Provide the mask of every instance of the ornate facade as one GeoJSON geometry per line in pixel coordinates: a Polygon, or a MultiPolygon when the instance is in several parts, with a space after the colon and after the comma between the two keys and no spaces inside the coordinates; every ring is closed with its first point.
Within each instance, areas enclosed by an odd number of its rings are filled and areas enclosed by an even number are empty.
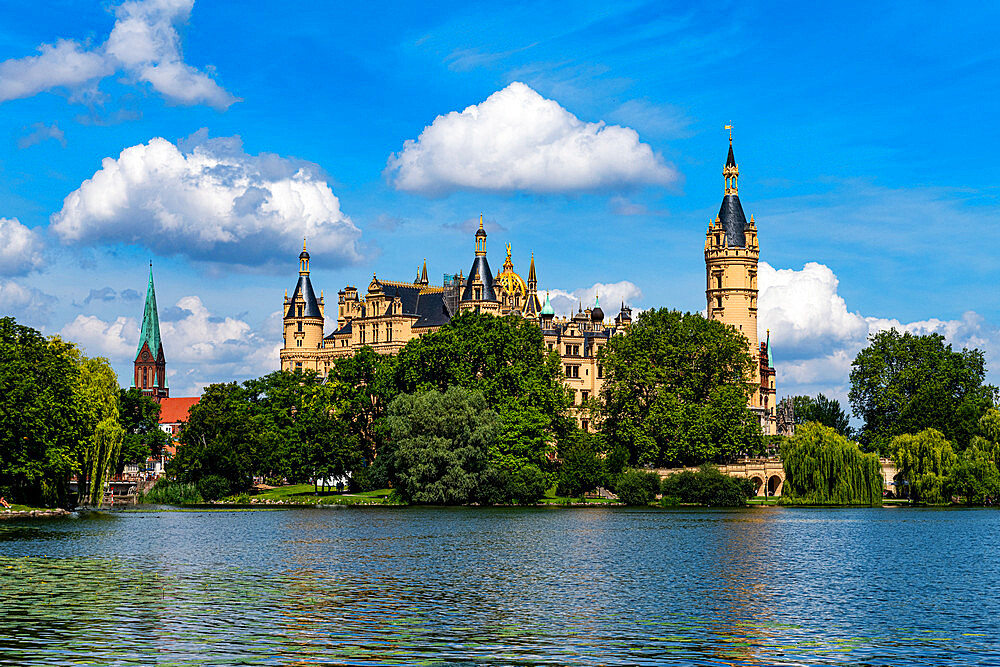
{"type": "MultiPolygon", "coordinates": [[[[526,281],[515,271],[509,243],[501,272],[494,277],[487,258],[487,236],[482,219],[475,235],[475,255],[468,273],[446,274],[440,286],[429,284],[426,259],[414,282],[386,280],[374,275],[364,293],[350,284],[337,293],[336,328],[326,335],[324,293],[317,298],[310,281],[309,254],[304,246],[299,258],[299,279],[292,295],[284,298],[284,342],[279,356],[282,370],[314,370],[325,376],[334,358],[351,355],[366,345],[381,354],[395,354],[411,339],[444,326],[456,313],[468,311],[525,317],[539,324],[547,348],[561,357],[568,387],[573,390],[579,424],[586,429],[591,428],[587,400],[598,396],[604,380],[597,354],[613,335],[626,332],[632,321],[631,309],[622,302],[620,312],[608,322],[596,294],[594,306],[584,309],[581,303],[575,316],[557,319],[548,297],[541,303],[533,255],[526,281]]],[[[737,186],[738,171],[730,141],[729,155],[724,169],[725,193],[719,215],[709,225],[705,246],[708,316],[731,325],[746,336],[754,361],[754,390],[749,407],[759,416],[764,434],[776,434],[775,376],[768,340],[759,343],[757,332],[757,266],[759,250],[754,219],[746,220],[739,200],[737,186]]]]}

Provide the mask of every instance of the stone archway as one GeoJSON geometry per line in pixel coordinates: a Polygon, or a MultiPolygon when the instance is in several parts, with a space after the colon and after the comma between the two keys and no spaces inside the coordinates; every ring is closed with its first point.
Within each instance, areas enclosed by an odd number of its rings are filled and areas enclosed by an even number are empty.
{"type": "Polygon", "coordinates": [[[754,483],[756,496],[764,496],[764,481],[761,477],[757,476],[751,476],[749,479],[754,483]]]}
{"type": "Polygon", "coordinates": [[[771,475],[767,481],[767,496],[779,496],[782,494],[783,484],[784,480],[778,475],[771,475]]]}

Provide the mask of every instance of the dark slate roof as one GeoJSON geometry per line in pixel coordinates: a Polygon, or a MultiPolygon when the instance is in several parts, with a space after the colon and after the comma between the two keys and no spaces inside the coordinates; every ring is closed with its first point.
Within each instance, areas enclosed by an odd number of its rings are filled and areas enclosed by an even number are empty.
{"type": "Polygon", "coordinates": [[[347,334],[351,333],[352,329],[352,322],[348,320],[343,326],[336,330],[326,337],[327,340],[333,339],[336,335],[343,334],[347,334]]]}
{"type": "Polygon", "coordinates": [[[483,284],[483,300],[492,301],[498,301],[494,289],[494,281],[486,256],[476,256],[473,264],[468,276],[462,297],[462,301],[469,301],[473,300],[473,296],[472,285],[474,276],[478,273],[483,284]]]}
{"type": "Polygon", "coordinates": [[[445,307],[443,292],[434,291],[419,294],[416,313],[420,318],[412,325],[415,327],[421,327],[442,326],[448,323],[450,319],[445,307]]]}
{"type": "Polygon", "coordinates": [[[745,248],[745,230],[747,223],[738,195],[730,194],[724,196],[718,217],[725,231],[726,241],[725,246],[745,248]]]}
{"type": "Polygon", "coordinates": [[[736,164],[733,151],[732,144],[730,143],[728,155],[726,165],[727,167],[731,166],[735,167],[736,164]]]}
{"type": "Polygon", "coordinates": [[[301,293],[305,301],[303,313],[303,317],[322,317],[310,280],[308,275],[300,276],[292,297],[291,303],[285,317],[291,317],[295,316],[295,302],[301,293]]]}

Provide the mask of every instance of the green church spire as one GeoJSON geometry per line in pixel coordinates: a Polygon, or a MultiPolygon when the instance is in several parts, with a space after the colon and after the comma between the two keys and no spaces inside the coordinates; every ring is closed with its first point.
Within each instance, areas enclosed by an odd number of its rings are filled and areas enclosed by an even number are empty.
{"type": "Polygon", "coordinates": [[[767,362],[768,368],[774,368],[772,352],[769,340],[769,328],[767,331],[766,345],[767,353],[767,362]]]}
{"type": "Polygon", "coordinates": [[[162,348],[152,269],[152,263],[150,263],[150,270],[141,331],[136,356],[140,354],[144,344],[148,344],[149,349],[154,359],[158,359],[162,352],[162,348]]]}

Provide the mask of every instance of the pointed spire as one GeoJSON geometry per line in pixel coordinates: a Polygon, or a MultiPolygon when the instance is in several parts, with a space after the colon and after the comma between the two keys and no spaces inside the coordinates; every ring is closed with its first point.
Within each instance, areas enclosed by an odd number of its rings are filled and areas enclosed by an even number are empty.
{"type": "Polygon", "coordinates": [[[730,131],[730,144],[726,163],[724,167],[725,191],[725,195],[738,195],[738,187],[737,183],[739,173],[738,166],[735,160],[732,143],[731,130],[731,125],[727,126],[730,131]]]}
{"type": "Polygon", "coordinates": [[[767,360],[768,368],[774,368],[772,352],[769,340],[769,329],[767,329],[766,340],[767,360]]]}
{"type": "Polygon", "coordinates": [[[550,302],[549,294],[547,291],[545,303],[541,310],[541,315],[544,317],[551,317],[555,315],[554,310],[550,302]]]}
{"type": "Polygon", "coordinates": [[[144,345],[148,345],[150,352],[156,360],[162,352],[162,348],[152,269],[152,262],[150,262],[149,276],[141,331],[136,356],[137,358],[144,345]]]}
{"type": "Polygon", "coordinates": [[[530,288],[537,283],[533,253],[532,252],[531,257],[529,270],[528,277],[528,284],[530,288]]]}
{"type": "Polygon", "coordinates": [[[427,271],[427,267],[426,258],[424,258],[423,267],[420,278],[420,283],[423,285],[429,285],[429,280],[427,271]]]}

